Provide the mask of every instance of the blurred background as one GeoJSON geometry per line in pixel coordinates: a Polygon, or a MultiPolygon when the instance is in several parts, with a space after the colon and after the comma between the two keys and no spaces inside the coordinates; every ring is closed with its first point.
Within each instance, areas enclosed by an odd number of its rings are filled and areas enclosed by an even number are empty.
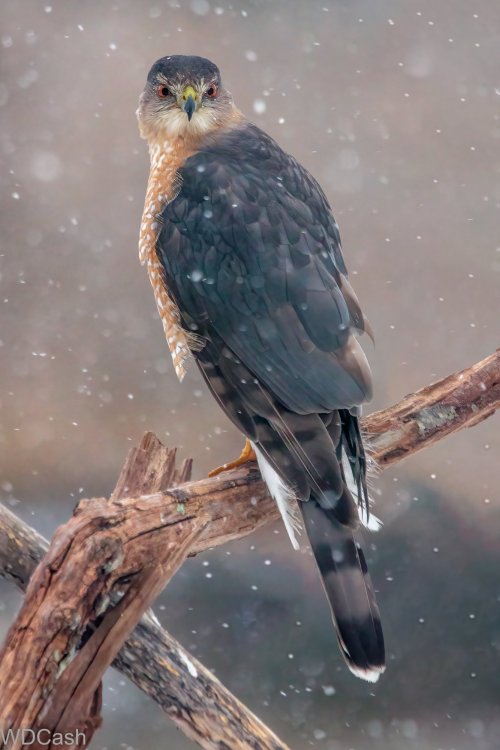
{"type": "MultiPolygon", "coordinates": [[[[376,334],[376,347],[366,347],[376,376],[373,409],[385,407],[412,391],[490,354],[499,344],[500,232],[500,20],[498,0],[250,0],[98,0],[2,0],[0,11],[1,358],[0,499],[47,537],[69,516],[79,497],[110,494],[129,447],[148,429],[195,461],[195,477],[235,456],[242,441],[211,398],[193,365],[182,385],[176,380],[145,270],[138,263],[137,239],[148,170],[148,153],[138,134],[134,110],[149,68],[156,58],[176,52],[212,57],[242,110],[312,171],[329,196],[340,227],[352,281],[376,334]]],[[[389,669],[376,686],[355,680],[344,668],[310,554],[292,552],[281,524],[187,562],[155,606],[161,622],[295,750],[498,750],[500,746],[500,571],[499,416],[457,435],[381,475],[375,482],[376,511],[385,527],[365,542],[386,630],[389,669]]],[[[111,671],[106,678],[104,723],[92,747],[187,750],[193,746],[139,691],[111,671]]],[[[4,634],[22,599],[12,586],[0,580],[0,627],[4,634]]]]}

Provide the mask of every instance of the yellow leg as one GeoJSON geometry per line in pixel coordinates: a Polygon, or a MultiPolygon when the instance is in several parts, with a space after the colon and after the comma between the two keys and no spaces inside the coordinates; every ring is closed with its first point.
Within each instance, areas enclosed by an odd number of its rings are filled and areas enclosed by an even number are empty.
{"type": "Polygon", "coordinates": [[[249,440],[246,439],[245,445],[239,457],[236,459],[216,468],[209,472],[208,476],[211,477],[215,476],[225,471],[235,468],[244,464],[245,463],[256,460],[256,456],[249,440]]]}

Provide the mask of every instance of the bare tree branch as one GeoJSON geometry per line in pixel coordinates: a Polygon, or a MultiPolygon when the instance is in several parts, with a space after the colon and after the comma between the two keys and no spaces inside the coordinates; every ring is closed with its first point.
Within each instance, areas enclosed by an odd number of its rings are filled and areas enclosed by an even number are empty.
{"type": "Polygon", "coordinates": [[[492,415],[500,406],[500,348],[492,355],[468,368],[451,375],[407,396],[394,406],[372,414],[362,421],[364,429],[369,436],[374,458],[381,469],[429,446],[454,432],[477,424],[492,415]]]}
{"type": "MultiPolygon", "coordinates": [[[[223,687],[212,675],[149,617],[144,617],[133,633],[129,634],[147,605],[184,558],[199,551],[245,535],[279,515],[253,465],[196,482],[185,482],[191,472],[189,461],[176,472],[174,452],[167,450],[149,433],[129,457],[111,499],[82,500],[71,520],[57,531],[48,552],[35,573],[21,611],[8,636],[1,662],[2,683],[10,687],[0,695],[0,717],[11,726],[75,727],[83,722],[88,739],[99,722],[100,697],[99,684],[103,672],[110,662],[162,706],[184,732],[205,748],[286,749],[284,744],[223,687]],[[79,614],[76,622],[62,606],[64,602],[79,614]],[[54,606],[61,617],[47,616],[54,606]],[[66,698],[70,686],[72,699],[66,698]]],[[[410,395],[397,405],[366,418],[363,425],[371,440],[374,454],[381,469],[458,430],[487,418],[500,406],[500,352],[473,366],[410,395]]],[[[0,574],[14,581],[23,590],[48,547],[44,539],[0,505],[0,574]]]]}
{"type": "Polygon", "coordinates": [[[131,450],[110,501],[99,499],[81,501],[72,519],[58,529],[46,554],[47,542],[0,504],[0,570],[28,592],[19,616],[9,632],[0,660],[2,684],[9,687],[0,693],[0,714],[5,730],[26,727],[65,733],[80,729],[87,745],[100,722],[100,679],[114,656],[113,664],[153,698],[187,735],[209,750],[225,747],[246,750],[289,750],[286,746],[212,675],[150,616],[145,616],[131,636],[130,632],[149,602],[186,555],[211,546],[212,533],[222,541],[250,531],[259,524],[258,509],[273,506],[262,485],[255,494],[251,487],[261,485],[257,471],[253,471],[233,509],[240,517],[238,533],[230,528],[231,508],[220,499],[238,492],[242,481],[222,479],[211,492],[206,481],[185,484],[162,494],[161,489],[189,478],[191,462],[185,462],[180,471],[175,470],[175,450],[166,450],[154,435],[147,433],[138,448],[131,450]],[[208,521],[213,508],[213,532],[203,535],[208,521]]]}

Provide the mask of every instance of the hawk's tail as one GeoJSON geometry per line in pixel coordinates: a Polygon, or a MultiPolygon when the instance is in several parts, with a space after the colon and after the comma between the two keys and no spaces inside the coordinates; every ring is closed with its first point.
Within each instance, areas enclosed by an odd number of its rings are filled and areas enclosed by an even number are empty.
{"type": "Polygon", "coordinates": [[[351,529],[339,523],[332,511],[321,507],[312,494],[309,501],[300,503],[305,526],[331,608],[340,647],[349,668],[356,676],[374,683],[385,668],[384,642],[378,607],[362,549],[356,542],[351,529]]]}

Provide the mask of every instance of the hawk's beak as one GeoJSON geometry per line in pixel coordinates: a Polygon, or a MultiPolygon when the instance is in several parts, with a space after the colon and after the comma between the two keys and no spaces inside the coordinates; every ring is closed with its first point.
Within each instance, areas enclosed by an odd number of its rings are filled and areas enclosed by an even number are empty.
{"type": "Polygon", "coordinates": [[[187,86],[182,93],[182,97],[181,106],[187,115],[189,122],[191,119],[193,114],[197,108],[198,98],[198,94],[192,86],[187,86]]]}

